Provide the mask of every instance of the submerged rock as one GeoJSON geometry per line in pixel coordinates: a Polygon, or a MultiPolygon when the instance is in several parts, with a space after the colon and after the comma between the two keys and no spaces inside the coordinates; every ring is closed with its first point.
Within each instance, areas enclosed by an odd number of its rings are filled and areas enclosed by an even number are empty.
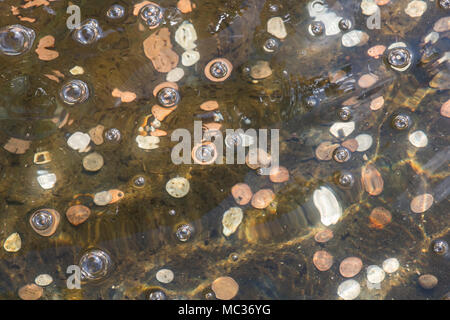
{"type": "Polygon", "coordinates": [[[223,230],[223,234],[228,237],[229,236],[235,232],[241,223],[243,219],[243,211],[241,208],[237,207],[232,207],[224,213],[224,215],[222,219],[223,230]]]}
{"type": "Polygon", "coordinates": [[[8,236],[3,245],[4,249],[8,252],[18,252],[21,248],[21,244],[22,244],[20,235],[16,232],[8,236]]]}

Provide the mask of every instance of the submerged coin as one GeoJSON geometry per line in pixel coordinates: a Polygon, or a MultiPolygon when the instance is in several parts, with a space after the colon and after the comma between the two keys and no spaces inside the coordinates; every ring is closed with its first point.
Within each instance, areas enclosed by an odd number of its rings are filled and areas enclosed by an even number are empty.
{"type": "Polygon", "coordinates": [[[53,281],[53,279],[50,275],[46,274],[40,274],[35,278],[35,282],[38,286],[43,287],[50,285],[53,281]]]}
{"type": "Polygon", "coordinates": [[[103,157],[98,153],[94,152],[84,157],[82,162],[85,170],[93,172],[100,170],[103,167],[104,163],[103,157]]]}
{"type": "Polygon", "coordinates": [[[70,223],[75,226],[79,225],[88,219],[91,213],[91,210],[87,207],[83,205],[75,205],[70,207],[69,207],[67,211],[66,212],[66,216],[70,223]]]}
{"type": "Polygon", "coordinates": [[[172,197],[179,198],[186,196],[189,191],[190,187],[189,181],[185,178],[181,177],[177,177],[170,179],[166,184],[166,190],[172,197]]]}
{"type": "Polygon", "coordinates": [[[344,259],[341,263],[339,268],[340,274],[344,277],[350,278],[355,276],[356,275],[361,271],[363,264],[361,259],[357,257],[349,257],[344,259]]]}
{"type": "Polygon", "coordinates": [[[421,287],[428,290],[432,289],[438,284],[438,280],[434,275],[428,274],[423,274],[425,275],[421,275],[418,280],[421,287]]]}
{"type": "Polygon", "coordinates": [[[313,258],[313,263],[318,270],[321,271],[326,271],[330,269],[333,263],[333,256],[329,253],[327,251],[321,250],[316,252],[315,251],[313,258]]]}
{"type": "Polygon", "coordinates": [[[433,195],[427,193],[416,196],[412,199],[410,206],[411,210],[415,213],[422,213],[428,210],[432,205],[434,201],[434,199],[433,195]]]}
{"type": "Polygon", "coordinates": [[[239,290],[239,286],[237,282],[232,278],[227,276],[222,276],[213,281],[212,285],[212,289],[214,292],[217,298],[221,300],[230,300],[236,296],[239,290]]]}
{"type": "Polygon", "coordinates": [[[400,265],[398,259],[394,258],[389,258],[385,260],[382,265],[383,269],[386,273],[393,273],[397,271],[399,269],[400,265]]]}
{"type": "Polygon", "coordinates": [[[253,194],[250,188],[247,184],[243,183],[238,183],[231,188],[231,192],[233,197],[237,204],[241,205],[245,205],[249,203],[253,195],[253,194]]]}
{"type": "Polygon", "coordinates": [[[19,289],[18,293],[19,297],[23,300],[37,300],[42,297],[43,292],[43,288],[34,284],[29,284],[24,286],[23,286],[19,289]]]}
{"type": "Polygon", "coordinates": [[[315,234],[314,238],[316,242],[323,243],[327,242],[333,238],[333,234],[332,230],[328,229],[324,229],[315,234]]]}
{"type": "Polygon", "coordinates": [[[156,279],[160,282],[166,284],[172,282],[174,278],[174,273],[169,269],[160,269],[156,274],[156,279]]]}
{"type": "Polygon", "coordinates": [[[337,292],[339,296],[345,300],[353,300],[359,296],[361,290],[360,286],[358,282],[352,279],[342,282],[339,286],[337,292]]]}
{"type": "Polygon", "coordinates": [[[19,55],[24,53],[28,51],[32,46],[35,38],[35,32],[31,29],[18,24],[15,25],[7,26],[1,29],[0,30],[0,52],[6,55],[13,56],[19,55]]]}

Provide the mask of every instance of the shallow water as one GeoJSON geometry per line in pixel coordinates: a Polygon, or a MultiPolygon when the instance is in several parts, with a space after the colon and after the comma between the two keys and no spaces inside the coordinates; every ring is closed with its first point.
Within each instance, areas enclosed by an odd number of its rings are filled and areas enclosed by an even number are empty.
{"type": "MultiPolygon", "coordinates": [[[[102,37],[88,46],[76,42],[66,25],[68,1],[56,1],[26,9],[18,6],[26,2],[0,0],[0,28],[18,23],[34,30],[36,37],[29,51],[16,56],[0,54],[0,232],[0,299],[19,299],[18,290],[44,272],[53,276],[53,284],[44,288],[42,299],[147,299],[151,291],[162,290],[169,299],[206,299],[216,277],[231,276],[240,286],[235,299],[338,299],[337,288],[346,279],[338,272],[341,260],[354,255],[363,261],[363,269],[353,278],[362,286],[358,299],[440,299],[449,292],[449,255],[437,255],[431,248],[436,238],[449,242],[449,119],[441,114],[441,107],[449,98],[449,31],[438,32],[436,43],[425,43],[437,20],[448,16],[450,12],[429,1],[423,16],[414,18],[405,13],[409,0],[393,1],[381,7],[381,29],[368,29],[359,1],[327,1],[328,10],[352,20],[352,30],[363,30],[369,37],[367,43],[351,47],[342,46],[342,34],[311,36],[307,26],[315,20],[308,14],[308,1],[193,1],[197,6],[174,22],[167,19],[153,30],[143,26],[140,17],[133,15],[133,6],[141,1],[78,1],[82,21],[96,18],[102,30],[102,37]],[[193,133],[194,121],[214,122],[214,116],[199,108],[206,100],[217,100],[222,119],[217,119],[224,129],[279,129],[280,164],[289,170],[289,181],[277,184],[243,164],[173,164],[170,154],[176,143],[169,138],[174,129],[185,128],[193,133]],[[170,30],[172,49],[179,57],[185,50],[174,41],[174,33],[185,19],[195,26],[200,61],[188,68],[178,61],[185,74],[178,83],[181,100],[174,111],[162,121],[160,129],[167,132],[155,150],[141,150],[135,140],[143,121],[157,102],[152,90],[166,79],[166,72],[158,72],[144,52],[143,41],[163,28],[170,30]],[[254,191],[269,188],[275,193],[275,202],[264,210],[242,205],[245,217],[235,233],[227,237],[222,234],[222,216],[229,208],[237,206],[230,189],[242,181],[254,191]],[[104,158],[104,166],[97,172],[87,172],[82,165],[84,154],[68,147],[68,138],[77,131],[85,133],[97,125],[120,129],[121,141],[89,145],[104,158]],[[108,275],[98,281],[83,281],[80,289],[67,289],[67,266],[79,264],[81,256],[93,247],[106,251],[113,262],[108,275]],[[314,201],[314,192],[325,186],[331,190],[344,213],[337,222],[328,226],[335,236],[327,243],[317,243],[313,236],[325,227],[314,201]],[[369,150],[352,152],[349,162],[319,161],[315,150],[324,140],[339,144],[364,133],[374,140],[369,150]],[[390,46],[394,42],[404,42],[411,55],[411,66],[405,71],[394,70],[387,62],[386,54],[375,60],[366,51],[376,45],[390,46]],[[53,208],[61,214],[61,221],[54,235],[43,238],[30,227],[29,218],[39,208],[53,208]],[[64,103],[59,94],[64,83],[75,78],[87,83],[90,94],[85,102],[72,105],[64,103]],[[378,287],[367,282],[366,268],[392,257],[399,259],[400,270],[387,275],[378,287]],[[282,17],[288,34],[273,54],[263,50],[264,42],[272,36],[266,31],[267,21],[273,17],[282,17]],[[208,62],[217,57],[228,59],[234,67],[229,78],[221,83],[208,80],[203,71],[208,62]],[[339,121],[338,112],[343,105],[349,107],[356,128],[345,138],[330,134],[330,126],[339,121]],[[362,168],[373,164],[383,179],[382,193],[370,195],[361,182],[362,168]],[[171,197],[165,187],[168,180],[177,176],[188,178],[191,189],[184,198],[171,197]],[[53,35],[58,58],[43,62],[35,51],[41,37],[53,35]],[[76,227],[65,216],[68,207],[81,203],[92,210],[89,219],[76,227]],[[125,194],[120,201],[102,207],[93,202],[94,193],[117,188],[125,194]],[[392,214],[392,222],[381,228],[375,228],[368,219],[373,208],[382,206],[392,214]],[[313,254],[324,249],[335,258],[330,270],[321,272],[313,265],[313,254]],[[421,214],[410,210],[413,198],[426,192],[434,197],[431,207],[421,214]],[[252,79],[250,71],[257,61],[268,61],[273,73],[263,80],[252,79]],[[19,252],[3,250],[4,239],[16,231],[23,240],[19,252]],[[420,129],[427,135],[428,145],[418,148],[409,143],[409,134],[420,129]],[[56,174],[56,185],[45,191],[36,178],[44,171],[56,174]],[[431,273],[440,280],[433,290],[420,288],[418,276],[431,273]],[[106,17],[107,8],[118,2],[125,8],[125,17],[114,21],[106,17]],[[180,242],[175,233],[181,224],[190,224],[194,230],[187,242],[180,242]],[[340,188],[336,179],[344,170],[353,174],[354,187],[340,188]],[[155,279],[156,272],[164,268],[174,271],[174,280],[166,285],[155,279]],[[409,116],[410,126],[402,131],[392,127],[393,118],[399,114],[409,116]],[[115,88],[137,94],[135,100],[125,103],[111,94],[115,88]],[[23,154],[6,147],[11,138],[28,141],[23,154]],[[33,162],[35,152],[49,151],[52,160],[44,165],[33,162]],[[357,83],[364,74],[375,74],[378,80],[368,88],[357,83]],[[371,102],[382,95],[385,103],[379,111],[370,108],[371,102]],[[145,185],[139,189],[133,184],[137,176],[145,177],[145,185]],[[83,75],[72,75],[70,70],[77,65],[84,69],[83,75]],[[33,22],[19,20],[19,16],[37,19],[33,22]],[[20,14],[13,15],[12,5],[19,8],[20,14]],[[55,69],[65,77],[56,77],[55,69]]],[[[158,1],[165,10],[176,7],[178,1],[158,1]]]]}

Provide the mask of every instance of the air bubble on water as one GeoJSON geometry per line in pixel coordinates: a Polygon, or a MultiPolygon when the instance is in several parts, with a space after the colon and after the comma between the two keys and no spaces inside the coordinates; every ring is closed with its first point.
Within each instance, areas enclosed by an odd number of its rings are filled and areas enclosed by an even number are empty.
{"type": "Polygon", "coordinates": [[[144,22],[150,27],[157,27],[162,21],[163,15],[161,7],[155,4],[147,4],[141,8],[139,15],[144,22]]]}
{"type": "Polygon", "coordinates": [[[219,79],[225,77],[228,73],[228,69],[227,65],[224,62],[218,61],[214,63],[213,63],[210,68],[210,72],[212,76],[219,79]]]}
{"type": "Polygon", "coordinates": [[[80,80],[71,80],[62,86],[60,93],[62,100],[66,103],[72,105],[78,103],[82,103],[88,99],[89,95],[89,89],[86,83],[80,80]]]}
{"type": "Polygon", "coordinates": [[[185,242],[189,240],[192,235],[193,231],[194,233],[194,229],[191,225],[187,224],[182,224],[184,225],[179,226],[176,232],[176,236],[180,241],[185,242]]]}
{"type": "Polygon", "coordinates": [[[120,141],[121,137],[121,134],[119,129],[115,128],[111,128],[105,132],[105,139],[110,142],[116,142],[120,141]]]}
{"type": "Polygon", "coordinates": [[[79,27],[74,30],[73,35],[73,39],[81,44],[85,45],[89,45],[95,42],[102,37],[102,30],[97,20],[93,19],[88,19],[82,23],[79,27]]]}
{"type": "Polygon", "coordinates": [[[22,54],[29,50],[32,46],[35,38],[35,32],[31,29],[18,24],[15,25],[7,26],[1,29],[0,30],[0,52],[6,55],[14,56],[22,54]]]}
{"type": "Polygon", "coordinates": [[[104,278],[110,271],[112,266],[112,262],[110,256],[105,252],[99,249],[92,249],[84,254],[81,258],[79,264],[81,271],[81,276],[83,280],[98,280],[104,278]]]}
{"type": "Polygon", "coordinates": [[[125,13],[125,9],[122,5],[116,4],[114,4],[108,9],[106,15],[109,19],[113,19],[113,20],[122,18],[123,17],[125,13]]]}
{"type": "Polygon", "coordinates": [[[179,93],[176,89],[169,87],[165,87],[160,90],[157,94],[157,99],[161,106],[166,107],[172,107],[178,104],[180,97],[179,93]]]}

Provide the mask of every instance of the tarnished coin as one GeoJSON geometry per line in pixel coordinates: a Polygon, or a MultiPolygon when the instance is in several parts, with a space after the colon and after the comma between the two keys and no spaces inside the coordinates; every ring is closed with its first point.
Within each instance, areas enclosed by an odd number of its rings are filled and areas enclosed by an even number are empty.
{"type": "Polygon", "coordinates": [[[350,278],[355,276],[356,275],[361,271],[363,264],[361,259],[357,257],[349,257],[344,259],[341,263],[339,268],[340,274],[344,277],[350,278]]]}
{"type": "Polygon", "coordinates": [[[313,263],[318,270],[321,271],[326,271],[330,269],[333,263],[333,256],[329,253],[327,251],[322,250],[315,252],[315,253],[313,257],[313,263]]]}

